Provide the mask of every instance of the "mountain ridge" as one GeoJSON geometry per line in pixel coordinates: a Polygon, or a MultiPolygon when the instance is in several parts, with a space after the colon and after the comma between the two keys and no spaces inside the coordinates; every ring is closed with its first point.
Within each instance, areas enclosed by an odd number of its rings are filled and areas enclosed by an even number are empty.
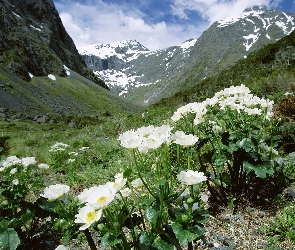
{"type": "MultiPolygon", "coordinates": [[[[99,76],[106,82],[112,91],[138,103],[149,105],[172,95],[183,88],[191,87],[193,81],[198,82],[231,66],[239,60],[248,56],[251,52],[260,48],[264,45],[275,42],[291,32],[295,27],[295,14],[274,10],[268,10],[264,5],[258,5],[244,10],[243,14],[221,20],[215,22],[197,39],[193,40],[193,45],[183,53],[179,46],[175,46],[138,55],[136,59],[130,60],[126,63],[120,62],[120,67],[116,68],[112,67],[102,70],[86,61],[91,57],[91,61],[100,60],[100,58],[85,53],[82,55],[87,65],[99,76]]],[[[111,57],[102,59],[111,61],[111,65],[116,63],[118,58],[113,54],[111,57]]]]}
{"type": "Polygon", "coordinates": [[[103,81],[94,75],[92,71],[88,69],[84,61],[78,52],[72,39],[65,30],[59,15],[52,0],[28,0],[24,1],[12,0],[1,0],[0,5],[1,12],[0,19],[1,23],[0,32],[0,62],[5,64],[15,73],[29,82],[31,73],[36,76],[43,76],[51,74],[55,74],[61,76],[66,76],[64,65],[107,89],[108,88],[103,81]]]}

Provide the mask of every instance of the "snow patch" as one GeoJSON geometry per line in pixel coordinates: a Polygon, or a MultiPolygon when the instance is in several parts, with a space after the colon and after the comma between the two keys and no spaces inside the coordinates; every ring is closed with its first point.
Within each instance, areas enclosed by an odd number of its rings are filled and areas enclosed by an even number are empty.
{"type": "Polygon", "coordinates": [[[12,12],[13,14],[19,18],[20,18],[20,16],[14,12],[12,12]]]}
{"type": "Polygon", "coordinates": [[[53,74],[49,74],[48,77],[53,80],[54,80],[55,82],[56,78],[53,74]]]}
{"type": "Polygon", "coordinates": [[[190,47],[194,46],[197,40],[198,39],[194,39],[186,41],[185,42],[181,44],[180,48],[184,50],[184,51],[189,49],[190,47]]]}
{"type": "Polygon", "coordinates": [[[65,70],[67,75],[70,75],[70,72],[68,67],[64,65],[63,66],[65,70]]]}
{"type": "MultiPolygon", "coordinates": [[[[251,10],[238,15],[233,15],[235,16],[228,17],[217,22],[220,24],[216,26],[219,27],[225,27],[229,25],[233,24],[239,21],[240,20],[250,16],[255,16],[259,17],[260,14],[264,13],[264,11],[259,11],[251,10]]],[[[251,19],[247,19],[248,21],[251,19]]]]}
{"type": "Polygon", "coordinates": [[[131,60],[135,59],[138,55],[140,53],[146,53],[150,51],[135,40],[124,40],[122,41],[116,42],[108,44],[103,44],[101,43],[92,45],[82,46],[78,48],[78,52],[82,55],[92,55],[102,58],[100,59],[105,59],[111,56],[116,56],[120,59],[131,60]],[[131,59],[132,55],[134,58],[131,59]],[[123,50],[128,49],[125,51],[123,50]]]}
{"type": "Polygon", "coordinates": [[[260,35],[261,34],[251,34],[247,36],[243,36],[243,38],[247,40],[245,43],[242,44],[246,47],[246,51],[248,51],[251,47],[258,39],[260,35]]]}
{"type": "Polygon", "coordinates": [[[41,31],[41,29],[33,26],[34,25],[30,25],[30,27],[36,30],[41,31]]]}

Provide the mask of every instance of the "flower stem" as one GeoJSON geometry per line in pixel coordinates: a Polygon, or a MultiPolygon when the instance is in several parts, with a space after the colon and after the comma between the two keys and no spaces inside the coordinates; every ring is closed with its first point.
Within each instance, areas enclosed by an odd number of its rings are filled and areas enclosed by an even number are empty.
{"type": "Polygon", "coordinates": [[[89,230],[87,228],[86,230],[85,228],[84,233],[88,242],[88,246],[89,245],[91,250],[97,250],[96,246],[89,230]]]}

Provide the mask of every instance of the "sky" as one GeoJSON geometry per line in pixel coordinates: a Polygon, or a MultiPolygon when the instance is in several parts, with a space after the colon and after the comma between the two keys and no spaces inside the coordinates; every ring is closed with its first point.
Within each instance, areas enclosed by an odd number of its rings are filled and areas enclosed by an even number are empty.
{"type": "Polygon", "coordinates": [[[63,23],[68,33],[72,38],[77,48],[83,46],[101,43],[105,44],[112,43],[124,40],[136,40],[146,47],[151,51],[166,48],[170,46],[180,45],[185,41],[192,38],[198,38],[214,22],[230,16],[241,14],[247,8],[259,4],[263,4],[269,9],[275,9],[295,13],[295,0],[188,0],[53,0],[63,23]]]}

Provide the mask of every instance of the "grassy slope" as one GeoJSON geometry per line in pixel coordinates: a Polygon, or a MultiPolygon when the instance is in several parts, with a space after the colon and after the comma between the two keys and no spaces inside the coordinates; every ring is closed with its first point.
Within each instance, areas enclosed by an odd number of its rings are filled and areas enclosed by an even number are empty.
{"type": "Polygon", "coordinates": [[[2,88],[0,88],[0,106],[20,113],[29,114],[38,114],[47,113],[59,116],[89,116],[105,114],[116,114],[120,113],[127,114],[133,114],[141,111],[143,109],[115,95],[87,79],[72,71],[68,77],[62,77],[56,76],[56,82],[47,77],[33,77],[30,82],[26,82],[15,75],[8,69],[4,65],[0,65],[0,84],[2,84],[2,88]]]}

